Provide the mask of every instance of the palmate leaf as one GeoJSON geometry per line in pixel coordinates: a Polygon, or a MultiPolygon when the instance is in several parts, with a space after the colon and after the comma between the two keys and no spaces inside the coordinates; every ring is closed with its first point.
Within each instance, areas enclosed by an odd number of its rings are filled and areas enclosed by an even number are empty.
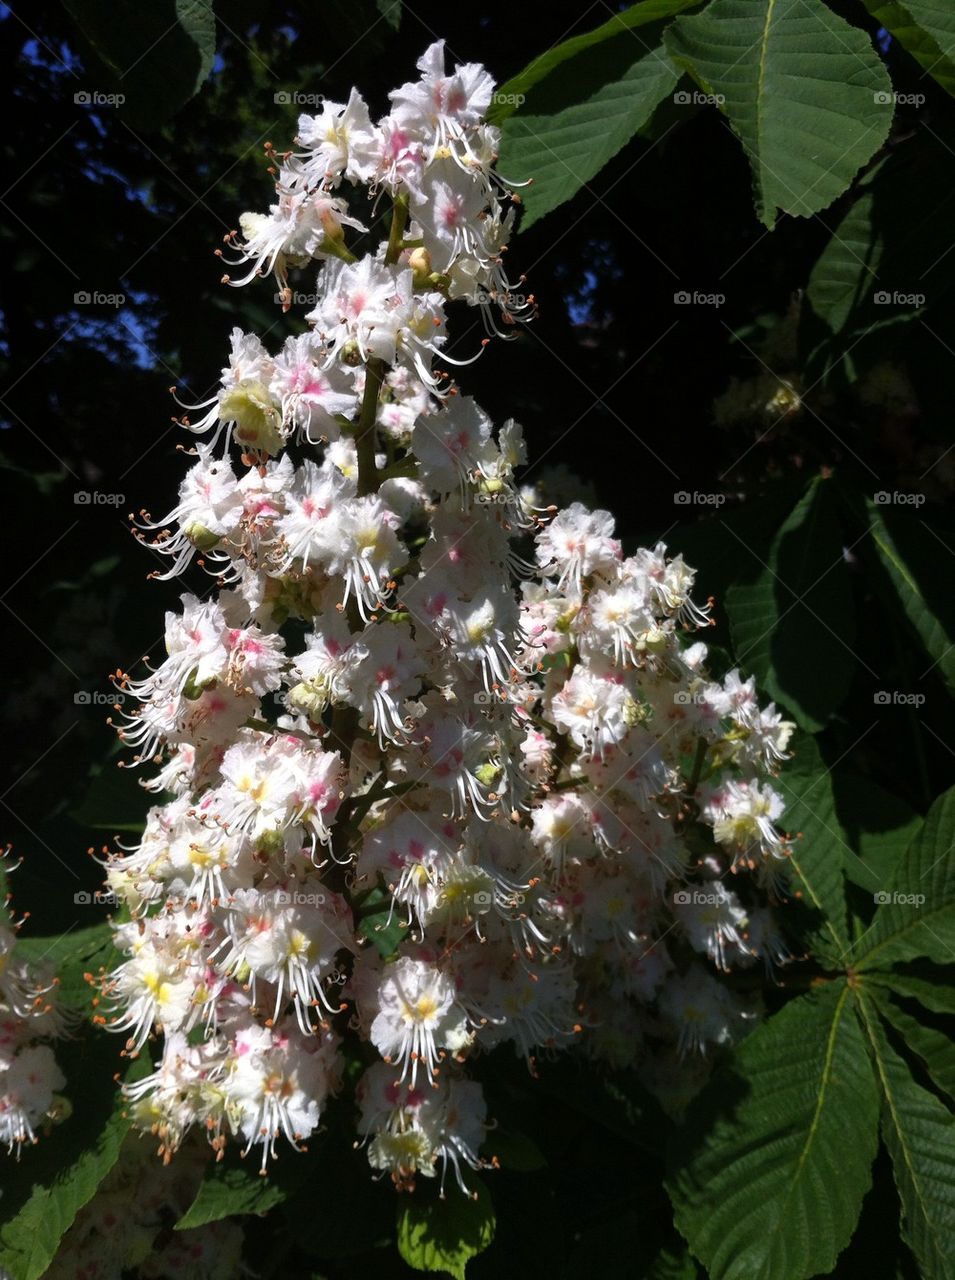
{"type": "Polygon", "coordinates": [[[871,999],[857,986],[856,1001],[866,1029],[883,1095],[882,1133],[893,1162],[893,1172],[903,1207],[903,1236],[916,1257],[923,1280],[951,1280],[955,1275],[955,1118],[937,1098],[917,1084],[904,1060],[891,1048],[871,999]]]}
{"type": "Polygon", "coordinates": [[[831,481],[816,478],[777,532],[755,582],[738,582],[728,590],[725,601],[736,658],[742,668],[754,674],[763,691],[790,711],[801,727],[812,732],[820,730],[845,697],[859,663],[854,653],[855,621],[849,572],[843,553],[844,537],[838,514],[838,505],[831,481]]]}
{"type": "Polygon", "coordinates": [[[731,1074],[718,1073],[692,1106],[674,1144],[668,1183],[677,1225],[713,1280],[805,1280],[829,1272],[850,1238],[871,1180],[871,1167],[877,1144],[878,1095],[872,1068],[844,979],[823,985],[786,1005],[742,1043],[731,1058],[731,1074]]]}
{"type": "Polygon", "coordinates": [[[752,167],[757,214],[767,227],[774,226],[778,210],[804,217],[824,209],[836,199],[886,140],[893,115],[891,82],[868,36],[836,15],[820,0],[714,0],[702,13],[679,18],[666,33],[666,45],[676,63],[688,71],[705,91],[723,96],[722,109],[742,143],[752,167]]]}
{"type": "Polygon", "coordinates": [[[955,95],[955,7],[947,0],[862,0],[870,13],[949,93],[955,95]]]}
{"type": "Polygon", "coordinates": [[[498,168],[505,177],[533,182],[521,192],[525,208],[522,229],[526,229],[583,188],[650,119],[657,105],[673,90],[680,77],[660,44],[661,27],[646,30],[639,41],[627,31],[584,51],[562,67],[560,73],[538,85],[525,106],[505,120],[498,168]]]}
{"type": "Polygon", "coordinates": [[[893,877],[884,890],[871,927],[857,944],[855,966],[857,970],[880,968],[922,956],[941,964],[951,963],[955,958],[955,791],[954,787],[937,799],[926,816],[925,823],[904,854],[893,877]]]}

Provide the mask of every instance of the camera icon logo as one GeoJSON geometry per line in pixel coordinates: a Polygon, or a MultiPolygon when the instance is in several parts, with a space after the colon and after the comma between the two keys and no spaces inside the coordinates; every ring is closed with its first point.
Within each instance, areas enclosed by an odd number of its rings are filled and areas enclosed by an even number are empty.
{"type": "Polygon", "coordinates": [[[673,96],[674,103],[678,105],[688,105],[691,101],[691,94],[686,91],[677,91],[673,96]]]}
{"type": "Polygon", "coordinates": [[[875,705],[889,705],[892,701],[890,692],[884,691],[879,691],[875,693],[873,700],[875,705]]]}
{"type": "Polygon", "coordinates": [[[79,891],[73,894],[73,900],[75,905],[89,905],[92,901],[92,896],[90,892],[86,891],[79,891]]]}
{"type": "Polygon", "coordinates": [[[473,895],[472,900],[475,908],[488,910],[493,904],[493,893],[488,890],[478,890],[473,895]]]}
{"type": "Polygon", "coordinates": [[[673,295],[673,300],[676,305],[688,305],[692,302],[691,294],[686,291],[679,291],[673,295]]]}
{"type": "Polygon", "coordinates": [[[678,491],[674,493],[673,498],[674,503],[678,505],[689,505],[691,501],[691,494],[687,491],[678,491]]]}
{"type": "Polygon", "coordinates": [[[78,105],[89,105],[91,101],[91,94],[87,91],[79,91],[74,94],[73,99],[74,103],[78,105]]]}
{"type": "Polygon", "coordinates": [[[889,903],[891,899],[891,895],[885,891],[878,891],[873,896],[873,900],[876,905],[884,905],[889,903]]]}
{"type": "Polygon", "coordinates": [[[674,893],[673,898],[674,904],[679,905],[687,905],[691,903],[692,899],[691,891],[685,890],[679,890],[674,893]]]}
{"type": "Polygon", "coordinates": [[[74,705],[90,705],[92,701],[92,694],[88,691],[79,691],[74,694],[74,705]]]}

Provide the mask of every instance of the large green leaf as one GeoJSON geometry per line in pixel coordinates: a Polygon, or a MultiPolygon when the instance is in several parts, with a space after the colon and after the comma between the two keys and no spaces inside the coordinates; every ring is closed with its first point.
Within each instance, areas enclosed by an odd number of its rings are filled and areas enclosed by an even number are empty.
{"type": "Polygon", "coordinates": [[[816,914],[811,940],[816,953],[838,965],[849,948],[843,873],[846,863],[855,859],[836,814],[831,776],[812,737],[800,733],[791,745],[792,758],[774,784],[787,805],[782,821],[786,830],[795,836],[791,861],[795,875],[793,888],[800,890],[807,904],[816,914]]]}
{"type": "Polygon", "coordinates": [[[854,653],[855,623],[849,572],[843,553],[844,538],[838,515],[838,505],[831,482],[817,477],[780,528],[754,582],[738,582],[727,591],[726,602],[736,659],[745,670],[754,673],[763,691],[787,708],[802,727],[812,732],[820,730],[845,697],[860,662],[854,653]]]}
{"type": "Polygon", "coordinates": [[[955,791],[954,787],[937,799],[927,814],[924,825],[907,850],[893,878],[878,896],[880,902],[871,927],[858,944],[855,965],[858,969],[884,968],[889,965],[923,956],[943,965],[955,961],[955,791]]]}
{"type": "Polygon", "coordinates": [[[627,31],[579,54],[556,75],[538,85],[525,107],[504,121],[499,170],[510,180],[532,180],[532,185],[522,190],[525,212],[522,227],[527,227],[566,201],[589,182],[650,118],[654,110],[680,78],[660,45],[660,30],[655,28],[639,41],[627,31]]]}
{"type": "Polygon", "coordinates": [[[495,1234],[495,1217],[489,1195],[483,1184],[475,1180],[470,1189],[475,1193],[474,1198],[465,1194],[456,1186],[450,1188],[444,1200],[430,1193],[399,1197],[397,1208],[397,1239],[399,1251],[405,1262],[416,1270],[430,1272],[445,1272],[459,1280],[464,1280],[467,1260],[487,1248],[495,1234]]]}
{"type": "Polygon", "coordinates": [[[863,0],[870,13],[950,94],[955,94],[955,6],[946,0],[863,0]]]}
{"type": "Polygon", "coordinates": [[[757,213],[766,226],[773,227],[778,210],[806,217],[831,205],[887,138],[893,114],[891,82],[868,36],[836,15],[820,0],[714,0],[702,13],[677,19],[665,36],[670,55],[708,92],[722,96],[722,108],[744,147],[752,167],[757,213]]]}
{"type": "Polygon", "coordinates": [[[868,1035],[883,1095],[882,1133],[892,1159],[896,1183],[902,1203],[904,1237],[914,1253],[924,1280],[950,1280],[955,1274],[955,1118],[936,1097],[916,1083],[906,1063],[892,1049],[869,998],[857,988],[857,1001],[868,1035]]]}
{"type": "MultiPolygon", "coordinates": [[[[37,1280],[46,1273],[60,1242],[83,1206],[89,1202],[116,1162],[130,1122],[123,1115],[123,1098],[113,1081],[119,1044],[99,1032],[67,1047],[57,1046],[57,1056],[67,1077],[66,1093],[73,1101],[73,1113],[37,1147],[25,1152],[14,1174],[5,1174],[4,1211],[7,1219],[0,1231],[0,1271],[5,1267],[14,1280],[37,1280]]],[[[130,1069],[128,1079],[136,1078],[150,1069],[145,1054],[130,1069]]]]}
{"type": "Polygon", "coordinates": [[[851,1236],[869,1183],[877,1142],[878,1093],[859,1024],[853,1015],[847,984],[840,979],[791,1002],[743,1042],[733,1055],[731,1077],[719,1072],[689,1112],[673,1150],[669,1183],[678,1226],[713,1280],[803,1280],[829,1272],[851,1236]]]}
{"type": "MultiPolygon", "coordinates": [[[[122,95],[121,113],[137,127],[153,128],[174,114],[198,89],[211,71],[215,55],[215,17],[211,3],[206,0],[151,0],[147,5],[134,0],[63,0],[96,61],[92,65],[88,84],[80,90],[90,95],[105,92],[122,95]],[[97,71],[103,83],[97,83],[97,71]]],[[[88,104],[94,110],[95,97],[88,104]]]]}
{"type": "Polygon", "coordinates": [[[698,7],[704,0],[643,0],[622,12],[615,14],[598,28],[559,43],[533,59],[525,68],[499,87],[487,116],[489,122],[500,125],[519,108],[532,88],[568,60],[590,48],[626,31],[662,20],[689,9],[698,7]]]}
{"type": "Polygon", "coordinates": [[[955,611],[949,584],[940,579],[938,571],[939,541],[911,517],[896,517],[891,531],[886,517],[887,503],[867,500],[866,506],[873,543],[906,615],[925,647],[933,667],[955,688],[955,611]]]}

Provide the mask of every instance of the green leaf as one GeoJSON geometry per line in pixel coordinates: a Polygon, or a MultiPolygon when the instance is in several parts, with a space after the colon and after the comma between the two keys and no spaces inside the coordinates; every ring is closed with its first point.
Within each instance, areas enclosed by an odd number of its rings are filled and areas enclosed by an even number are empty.
{"type": "Polygon", "coordinates": [[[691,1255],[685,1249],[678,1252],[674,1250],[667,1249],[660,1252],[654,1260],[643,1280],[697,1280],[698,1269],[691,1255]]]}
{"type": "Polygon", "coordinates": [[[85,972],[98,973],[100,969],[112,969],[120,959],[112,944],[113,931],[109,923],[105,921],[90,927],[75,930],[53,937],[20,937],[17,946],[17,954],[32,964],[46,967],[56,974],[59,980],[61,997],[69,1004],[85,1004],[92,991],[84,976],[85,972]]]}
{"type": "Polygon", "coordinates": [[[946,1034],[936,1029],[925,1025],[900,1007],[881,990],[877,989],[874,993],[881,1015],[892,1025],[902,1038],[906,1051],[916,1055],[922,1062],[930,1077],[942,1092],[955,1102],[955,1042],[946,1034]]]}
{"type": "MultiPolygon", "coordinates": [[[[86,1044],[72,1046],[72,1051],[57,1047],[57,1054],[68,1080],[66,1094],[73,1100],[73,1112],[60,1127],[41,1141],[40,1146],[24,1153],[16,1173],[19,1178],[31,1180],[19,1195],[9,1179],[3,1202],[8,1219],[0,1231],[0,1265],[18,1280],[37,1280],[46,1273],[61,1240],[83,1206],[89,1202],[116,1162],[130,1122],[122,1116],[123,1098],[112,1079],[117,1044],[98,1032],[89,1051],[86,1044]],[[85,1059],[85,1071],[70,1068],[85,1059]]],[[[130,1069],[126,1079],[134,1079],[150,1069],[145,1054],[130,1069]]]]}
{"type": "Polygon", "coordinates": [[[356,932],[360,941],[372,943],[383,958],[388,959],[397,951],[399,945],[408,932],[407,909],[394,905],[394,900],[390,894],[376,886],[363,901],[361,915],[356,932]]]}
{"type": "Polygon", "coordinates": [[[852,1235],[869,1182],[877,1144],[878,1096],[861,1029],[852,1011],[846,982],[829,983],[791,1002],[743,1041],[731,1058],[730,1071],[718,1073],[690,1109],[673,1148],[668,1182],[677,1225],[713,1280],[804,1280],[828,1273],[852,1235]]]}
{"type": "Polygon", "coordinates": [[[194,95],[211,71],[215,55],[216,24],[212,5],[204,0],[153,0],[147,5],[134,0],[64,0],[65,7],[75,22],[95,60],[85,93],[112,92],[123,96],[118,110],[137,128],[154,128],[173,115],[194,95]]]}
{"type": "Polygon", "coordinates": [[[646,43],[626,32],[578,55],[559,76],[540,85],[525,108],[504,122],[499,171],[514,181],[534,180],[521,192],[525,210],[521,229],[525,229],[582,189],[650,118],[657,105],[675,86],[679,77],[656,38],[648,34],[646,43]]]}
{"type": "MultiPolygon", "coordinates": [[[[253,1214],[261,1216],[289,1197],[291,1189],[278,1173],[279,1167],[283,1173],[290,1161],[304,1165],[304,1157],[297,1158],[290,1152],[281,1165],[271,1169],[267,1178],[259,1173],[259,1165],[237,1160],[214,1162],[210,1165],[192,1203],[175,1225],[177,1231],[198,1227],[227,1217],[253,1214]]],[[[300,1182],[305,1176],[303,1171],[295,1181],[300,1182]]]]}
{"type": "Polygon", "coordinates": [[[773,784],[787,804],[781,823],[790,834],[797,835],[790,860],[794,873],[793,889],[801,890],[806,902],[818,915],[809,939],[819,955],[839,965],[850,946],[846,923],[846,908],[843,875],[845,864],[854,858],[836,813],[830,772],[825,765],[813,737],[800,733],[790,745],[792,757],[773,784]]]}
{"type": "Polygon", "coordinates": [[[868,36],[833,13],[821,0],[714,0],[702,13],[678,19],[666,34],[666,45],[676,63],[687,70],[706,92],[723,96],[721,107],[741,141],[752,167],[757,214],[767,227],[774,226],[778,210],[807,217],[831,205],[886,140],[893,116],[892,83],[868,36]]]}
{"type": "Polygon", "coordinates": [[[920,130],[907,145],[895,148],[858,181],[853,203],[839,220],[810,273],[799,325],[799,340],[807,382],[859,396],[855,383],[865,377],[869,396],[885,410],[906,414],[913,387],[922,415],[944,403],[944,391],[933,389],[936,370],[932,344],[953,345],[950,297],[955,280],[955,264],[949,251],[952,240],[943,220],[924,215],[913,227],[912,209],[931,209],[937,194],[937,173],[948,163],[955,138],[950,127],[940,120],[930,131],[920,130]]]}
{"type": "Polygon", "coordinates": [[[955,1119],[938,1099],[916,1083],[907,1065],[890,1046],[873,1007],[863,993],[857,989],[857,1002],[869,1039],[883,1095],[882,1133],[893,1163],[895,1179],[902,1204],[904,1238],[912,1250],[925,1280],[950,1280],[955,1274],[955,1119]]]}
{"type": "Polygon", "coordinates": [[[468,1260],[488,1247],[495,1234],[495,1217],[489,1194],[483,1184],[475,1179],[469,1189],[476,1194],[476,1199],[466,1195],[455,1185],[449,1188],[445,1199],[419,1194],[399,1198],[397,1209],[397,1241],[400,1254],[406,1263],[417,1271],[447,1272],[457,1280],[465,1280],[465,1268],[468,1260]]]}
{"type": "Polygon", "coordinates": [[[598,28],[560,43],[534,58],[523,70],[499,87],[487,115],[488,121],[499,126],[519,108],[532,88],[550,75],[566,61],[594,46],[622,33],[672,16],[688,9],[699,7],[703,0],[643,0],[622,12],[615,14],[598,28]]]}
{"type": "Polygon", "coordinates": [[[894,522],[893,534],[889,529],[885,514],[885,504],[866,499],[866,507],[873,543],[906,615],[925,647],[934,667],[955,689],[955,612],[952,608],[950,587],[939,581],[938,569],[939,541],[916,525],[898,520],[894,522]]]}
{"type": "MultiPolygon", "coordinates": [[[[753,582],[738,582],[728,590],[725,603],[737,661],[745,670],[754,674],[764,692],[787,708],[802,728],[815,732],[822,728],[844,699],[860,662],[854,653],[855,623],[849,570],[843,555],[844,536],[838,516],[838,504],[831,482],[817,476],[778,531],[765,558],[757,556],[763,566],[753,582]]],[[[750,549],[741,543],[740,552],[750,549]]]]}
{"type": "Polygon", "coordinates": [[[927,814],[924,825],[905,853],[893,878],[877,896],[880,900],[872,925],[859,944],[862,949],[855,962],[856,969],[884,968],[889,965],[923,956],[942,964],[955,961],[955,791],[954,787],[937,799],[927,814]]]}
{"type": "Polygon", "coordinates": [[[950,94],[955,95],[955,8],[946,0],[862,0],[870,13],[950,94]]]}

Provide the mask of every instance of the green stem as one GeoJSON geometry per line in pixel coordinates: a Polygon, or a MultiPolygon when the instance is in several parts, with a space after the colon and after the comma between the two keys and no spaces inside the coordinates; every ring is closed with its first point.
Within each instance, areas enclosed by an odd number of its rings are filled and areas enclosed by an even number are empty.
{"type": "Polygon", "coordinates": [[[402,192],[395,200],[392,211],[392,219],[385,259],[385,265],[391,265],[396,263],[402,251],[402,240],[408,214],[409,200],[407,192],[402,192]]]}
{"type": "Polygon", "coordinates": [[[355,437],[358,459],[358,497],[377,492],[380,481],[375,462],[376,444],[375,428],[379,396],[383,382],[385,370],[384,362],[379,359],[370,359],[366,366],[366,377],[363,397],[358,421],[355,427],[355,437]]]}

